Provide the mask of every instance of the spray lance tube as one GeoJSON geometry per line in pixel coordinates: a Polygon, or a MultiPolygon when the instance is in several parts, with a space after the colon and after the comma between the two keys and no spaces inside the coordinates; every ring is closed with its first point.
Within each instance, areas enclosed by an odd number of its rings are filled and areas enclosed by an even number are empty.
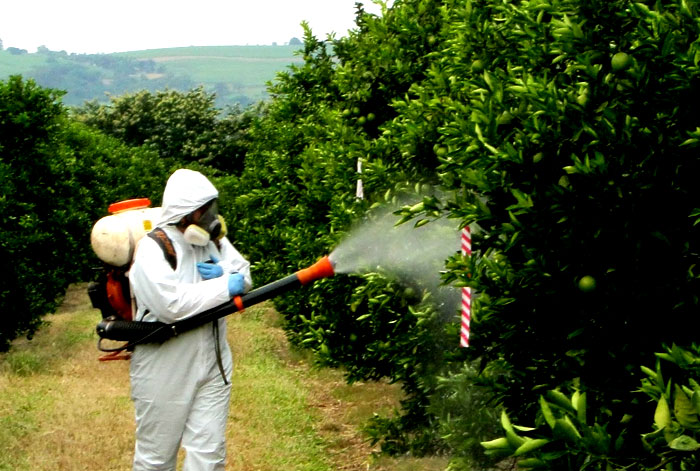
{"type": "Polygon", "coordinates": [[[237,296],[223,304],[198,314],[170,324],[158,322],[124,321],[106,318],[97,325],[97,332],[100,338],[98,342],[98,349],[107,352],[117,352],[138,344],[147,343],[160,343],[187,331],[244,309],[299,287],[309,284],[318,279],[334,276],[334,264],[327,255],[312,265],[284,278],[275,281],[249,292],[242,296],[237,296]],[[127,345],[112,349],[101,347],[102,340],[126,341],[127,345]]]}

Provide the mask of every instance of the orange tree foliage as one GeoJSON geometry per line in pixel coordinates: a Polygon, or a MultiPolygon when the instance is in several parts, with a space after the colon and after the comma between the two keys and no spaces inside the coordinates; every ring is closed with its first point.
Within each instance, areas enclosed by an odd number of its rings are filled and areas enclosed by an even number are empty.
{"type": "MultiPolygon", "coordinates": [[[[439,213],[482,228],[474,237],[475,255],[470,261],[457,256],[447,262],[446,281],[465,283],[475,288],[472,348],[459,351],[456,321],[441,324],[426,306],[415,307],[390,280],[380,278],[323,280],[309,292],[290,294],[279,302],[292,340],[315,349],[326,362],[345,366],[350,379],[387,378],[401,382],[407,394],[401,418],[376,421],[373,430],[389,451],[420,451],[447,446],[468,460],[475,438],[463,432],[480,419],[475,406],[482,400],[469,395],[477,382],[518,421],[538,418],[541,391],[575,386],[585,390],[591,405],[615,433],[629,437],[617,451],[630,457],[642,452],[638,434],[647,427],[647,401],[633,394],[640,380],[639,365],[648,363],[663,342],[689,343],[698,327],[698,186],[699,101],[697,4],[689,1],[533,1],[397,0],[380,19],[358,10],[357,28],[349,37],[331,42],[332,52],[307,31],[303,64],[281,75],[271,89],[273,98],[265,115],[251,130],[253,142],[237,189],[235,234],[265,281],[304,266],[332,248],[353,219],[407,181],[441,185],[449,196],[425,198],[424,211],[439,213]],[[354,201],[355,164],[361,158],[367,201],[354,201]],[[479,360],[484,373],[472,375],[469,364],[479,360]]],[[[407,207],[399,215],[412,216],[407,207]]]]}
{"type": "Polygon", "coordinates": [[[0,83],[0,253],[3,268],[0,272],[0,350],[5,351],[18,335],[31,336],[40,325],[44,315],[53,312],[69,283],[88,280],[92,275],[91,268],[100,265],[90,248],[90,231],[93,223],[106,213],[106,208],[111,202],[139,195],[155,199],[164,180],[165,169],[152,153],[139,149],[133,149],[69,119],[67,110],[60,102],[61,92],[39,87],[33,81],[14,76],[0,83]]]}

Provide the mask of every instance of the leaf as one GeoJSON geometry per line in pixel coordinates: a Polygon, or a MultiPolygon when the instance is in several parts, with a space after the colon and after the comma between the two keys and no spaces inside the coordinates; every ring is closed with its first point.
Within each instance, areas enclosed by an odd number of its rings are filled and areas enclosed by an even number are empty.
{"type": "Polygon", "coordinates": [[[506,434],[506,437],[511,445],[516,448],[522,445],[526,440],[516,434],[506,412],[502,410],[501,419],[501,424],[506,434]]]}
{"type": "Polygon", "coordinates": [[[493,449],[506,449],[510,448],[510,443],[506,437],[500,437],[492,440],[480,442],[481,446],[488,450],[493,449]]]}
{"type": "Polygon", "coordinates": [[[700,391],[695,390],[692,395],[691,400],[691,402],[695,409],[698,414],[700,414],[700,391]]]}
{"type": "Polygon", "coordinates": [[[676,450],[683,451],[695,451],[700,449],[700,445],[697,441],[690,437],[686,435],[681,435],[673,440],[669,443],[669,447],[676,450]]]}
{"type": "Polygon", "coordinates": [[[543,396],[540,396],[539,401],[543,416],[548,425],[553,429],[555,425],[556,420],[553,414],[549,405],[543,396]]]}
{"type": "Polygon", "coordinates": [[[698,418],[698,413],[688,397],[681,387],[675,384],[674,414],[677,420],[683,427],[695,429],[700,428],[700,421],[698,418]]]}
{"type": "Polygon", "coordinates": [[[651,369],[643,365],[640,367],[642,371],[643,372],[649,376],[652,380],[655,380],[656,378],[656,371],[652,370],[651,369]]]}
{"type": "Polygon", "coordinates": [[[694,391],[699,392],[700,392],[700,384],[696,383],[698,382],[691,378],[688,379],[690,385],[693,389],[694,391]]]}
{"type": "Polygon", "coordinates": [[[547,463],[542,460],[538,458],[526,458],[518,461],[518,467],[524,469],[529,469],[541,467],[546,465],[547,463]]]}
{"type": "Polygon", "coordinates": [[[524,454],[535,450],[549,443],[549,440],[545,439],[534,439],[527,441],[515,450],[513,456],[519,456],[524,454]]]}
{"type": "Polygon", "coordinates": [[[656,410],[654,416],[654,422],[657,428],[658,429],[662,429],[671,423],[670,409],[666,400],[662,395],[657,404],[656,410]]]}
{"type": "Polygon", "coordinates": [[[429,223],[431,221],[428,219],[421,219],[416,222],[414,227],[417,228],[421,227],[424,225],[429,223]]]}
{"type": "Polygon", "coordinates": [[[571,403],[574,408],[574,409],[578,411],[578,401],[580,396],[580,392],[577,390],[575,390],[571,398],[571,403]]]}
{"type": "Polygon", "coordinates": [[[560,438],[564,439],[571,444],[575,444],[582,438],[580,434],[568,417],[569,416],[565,416],[564,419],[557,419],[553,431],[554,436],[560,438]]]}
{"type": "Polygon", "coordinates": [[[549,390],[546,394],[547,398],[554,404],[562,408],[571,412],[576,412],[569,398],[561,392],[557,390],[549,390]]]}

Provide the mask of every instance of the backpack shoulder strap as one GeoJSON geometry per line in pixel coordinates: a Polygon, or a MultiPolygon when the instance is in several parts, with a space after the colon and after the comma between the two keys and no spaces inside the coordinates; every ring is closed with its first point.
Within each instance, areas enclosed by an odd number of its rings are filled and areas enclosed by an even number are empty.
{"type": "Polygon", "coordinates": [[[162,250],[164,254],[165,258],[168,262],[173,270],[175,270],[177,266],[177,259],[175,250],[171,240],[170,239],[162,228],[156,228],[147,234],[147,235],[157,243],[162,250]]]}

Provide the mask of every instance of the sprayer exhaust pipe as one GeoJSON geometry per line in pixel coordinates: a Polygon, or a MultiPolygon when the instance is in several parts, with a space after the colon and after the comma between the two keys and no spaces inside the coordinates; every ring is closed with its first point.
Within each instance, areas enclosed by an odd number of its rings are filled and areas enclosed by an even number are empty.
{"type": "MultiPolygon", "coordinates": [[[[294,289],[311,283],[316,280],[334,275],[334,265],[329,256],[325,256],[312,265],[284,278],[272,282],[249,292],[242,296],[236,296],[231,300],[221,305],[186,319],[173,323],[126,321],[106,319],[100,322],[97,327],[97,332],[100,338],[100,342],[104,339],[129,342],[130,345],[146,343],[162,342],[172,337],[230,314],[241,311],[245,308],[259,303],[294,289]]],[[[99,342],[97,347],[104,351],[111,351],[100,347],[99,342]]]]}

